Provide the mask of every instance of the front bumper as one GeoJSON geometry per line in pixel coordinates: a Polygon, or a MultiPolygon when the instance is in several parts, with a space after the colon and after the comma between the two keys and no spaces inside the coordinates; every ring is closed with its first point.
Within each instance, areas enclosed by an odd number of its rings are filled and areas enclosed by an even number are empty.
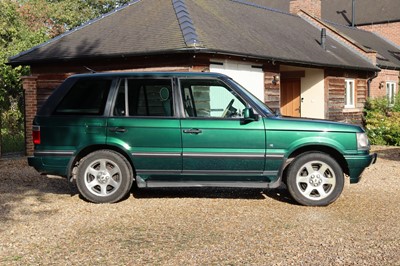
{"type": "Polygon", "coordinates": [[[364,155],[355,155],[345,156],[348,166],[349,169],[350,183],[358,183],[364,170],[371,165],[376,163],[377,159],[377,154],[375,153],[370,153],[372,154],[364,155]]]}

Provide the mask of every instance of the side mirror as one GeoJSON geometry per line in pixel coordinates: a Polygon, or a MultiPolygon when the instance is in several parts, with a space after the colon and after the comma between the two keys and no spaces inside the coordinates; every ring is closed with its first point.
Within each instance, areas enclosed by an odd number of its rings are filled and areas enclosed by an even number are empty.
{"type": "Polygon", "coordinates": [[[280,108],[277,108],[274,110],[275,116],[280,117],[282,116],[280,110],[280,108]]]}
{"type": "Polygon", "coordinates": [[[259,118],[258,114],[255,114],[253,109],[251,108],[245,108],[243,111],[243,117],[241,122],[243,123],[241,124],[246,124],[254,121],[258,121],[259,119],[259,118]]]}

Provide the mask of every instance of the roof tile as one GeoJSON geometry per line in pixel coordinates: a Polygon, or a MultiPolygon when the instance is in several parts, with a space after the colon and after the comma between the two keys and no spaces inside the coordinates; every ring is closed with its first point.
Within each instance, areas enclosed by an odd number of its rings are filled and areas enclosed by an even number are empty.
{"type": "Polygon", "coordinates": [[[243,0],[172,0],[168,1],[150,0],[141,0],[129,5],[92,22],[10,59],[10,64],[31,64],[37,62],[49,60],[61,60],[107,56],[122,56],[160,53],[174,53],[183,49],[190,50],[199,49],[199,43],[202,52],[230,54],[308,65],[337,67],[354,69],[373,70],[377,69],[370,62],[352,52],[331,38],[327,37],[326,50],[319,45],[320,31],[297,16],[255,5],[243,0]]]}

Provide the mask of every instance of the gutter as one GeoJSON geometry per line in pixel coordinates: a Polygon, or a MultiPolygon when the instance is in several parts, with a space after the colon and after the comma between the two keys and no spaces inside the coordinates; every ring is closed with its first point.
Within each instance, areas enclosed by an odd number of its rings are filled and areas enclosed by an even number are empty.
{"type": "Polygon", "coordinates": [[[378,72],[375,72],[374,75],[375,76],[373,76],[369,78],[368,77],[367,84],[367,98],[370,98],[371,84],[372,80],[376,78],[378,76],[378,72]]]}
{"type": "Polygon", "coordinates": [[[238,53],[228,51],[212,50],[206,49],[196,50],[200,52],[207,54],[216,54],[248,58],[260,60],[266,60],[268,61],[284,63],[293,64],[304,66],[312,66],[321,68],[330,67],[335,68],[348,69],[366,71],[371,71],[376,72],[380,71],[380,69],[376,67],[367,67],[349,66],[343,65],[327,64],[319,63],[308,61],[304,61],[288,59],[274,57],[260,56],[249,54],[245,55],[238,53]]]}
{"type": "Polygon", "coordinates": [[[218,50],[213,50],[205,48],[198,48],[185,48],[173,50],[165,51],[158,51],[138,53],[121,54],[105,55],[98,55],[84,56],[77,58],[56,58],[39,60],[31,61],[21,61],[7,62],[7,65],[15,66],[22,65],[29,65],[49,63],[69,62],[73,61],[93,59],[93,60],[110,59],[114,59],[138,56],[151,56],[164,55],[181,54],[188,53],[199,54],[197,53],[211,54],[227,56],[232,56],[246,58],[257,60],[263,60],[267,61],[285,63],[293,65],[306,66],[311,66],[321,68],[335,68],[356,70],[367,71],[371,71],[376,72],[381,70],[376,67],[370,67],[352,66],[331,64],[315,63],[317,62],[295,60],[275,57],[263,56],[251,54],[242,54],[237,52],[218,50]]]}

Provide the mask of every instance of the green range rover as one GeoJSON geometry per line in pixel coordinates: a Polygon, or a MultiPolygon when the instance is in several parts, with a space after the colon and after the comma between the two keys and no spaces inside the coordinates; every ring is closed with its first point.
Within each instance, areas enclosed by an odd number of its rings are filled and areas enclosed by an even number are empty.
{"type": "Polygon", "coordinates": [[[211,73],[104,73],[75,75],[67,79],[49,98],[39,111],[33,123],[34,156],[28,158],[29,165],[44,174],[52,174],[67,177],[71,182],[75,180],[80,194],[89,201],[99,203],[110,203],[119,201],[127,196],[134,181],[139,188],[169,187],[221,187],[272,188],[285,184],[293,198],[300,204],[312,206],[328,205],[336,200],[343,190],[345,175],[349,176],[350,183],[357,183],[364,169],[376,161],[376,154],[369,154],[370,145],[364,130],[359,126],[333,122],[282,117],[274,113],[263,103],[226,75],[211,73]]]}

